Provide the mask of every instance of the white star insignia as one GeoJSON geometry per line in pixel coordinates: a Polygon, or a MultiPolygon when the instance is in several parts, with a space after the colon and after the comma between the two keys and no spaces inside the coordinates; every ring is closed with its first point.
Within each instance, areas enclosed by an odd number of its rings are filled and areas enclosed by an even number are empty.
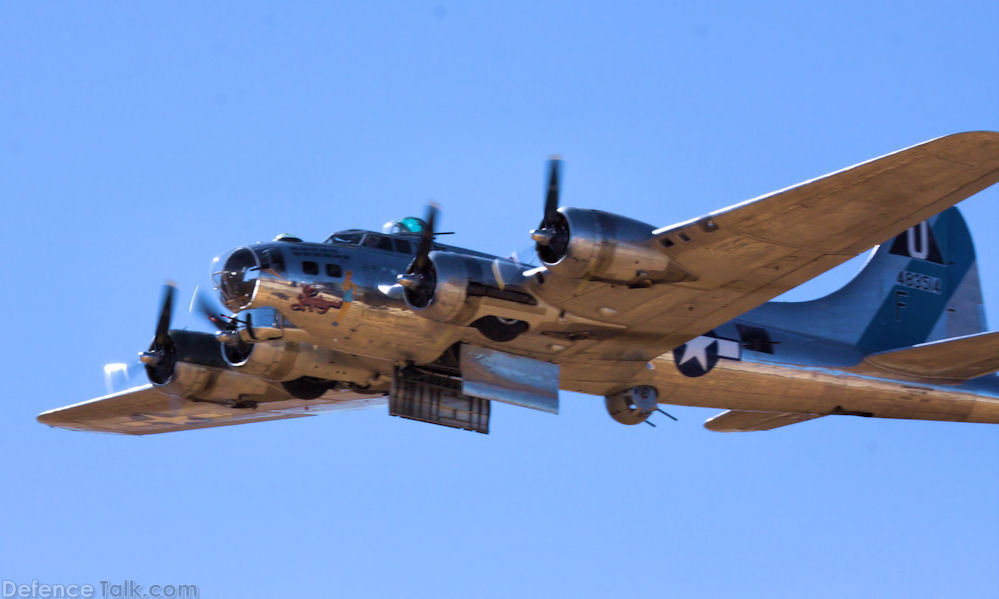
{"type": "Polygon", "coordinates": [[[683,354],[678,363],[682,365],[692,360],[696,360],[700,364],[702,369],[706,371],[709,369],[707,353],[707,349],[712,343],[717,342],[715,338],[700,336],[687,343],[684,347],[683,354]]]}

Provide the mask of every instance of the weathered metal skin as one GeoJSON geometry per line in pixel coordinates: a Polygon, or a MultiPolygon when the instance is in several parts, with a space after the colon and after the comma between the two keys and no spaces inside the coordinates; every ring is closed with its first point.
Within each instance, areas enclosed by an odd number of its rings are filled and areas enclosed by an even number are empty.
{"type": "Polygon", "coordinates": [[[266,381],[260,378],[244,375],[228,370],[184,362],[179,362],[171,379],[167,382],[156,386],[160,391],[173,397],[206,401],[227,401],[235,397],[262,397],[266,395],[268,385],[266,381]]]}
{"type": "Polygon", "coordinates": [[[695,378],[684,377],[677,369],[671,355],[667,354],[652,361],[653,369],[643,368],[631,383],[623,386],[616,377],[618,366],[603,368],[590,362],[562,364],[562,388],[597,395],[612,394],[627,386],[643,384],[654,386],[659,392],[659,403],[738,410],[853,415],[886,418],[921,419],[964,422],[999,423],[999,385],[992,377],[961,389],[952,386],[911,384],[880,378],[855,375],[838,369],[787,365],[747,360],[739,361],[722,361],[706,376],[695,378]]]}
{"type": "MultiPolygon", "coordinates": [[[[679,372],[670,353],[653,360],[649,369],[645,361],[574,359],[570,348],[588,342],[543,335],[544,322],[557,319],[557,309],[539,299],[534,307],[488,297],[465,297],[460,318],[449,316],[452,321],[467,323],[486,312],[531,320],[535,327],[521,338],[507,343],[490,342],[468,326],[428,319],[411,308],[399,294],[390,293],[397,273],[405,270],[409,257],[381,256],[383,265],[371,269],[364,248],[331,248],[297,243],[302,252],[328,251],[331,258],[343,263],[343,278],[307,277],[294,257],[284,257],[284,270],[262,270],[252,283],[251,300],[243,309],[271,307],[308,334],[318,353],[324,348],[341,354],[363,356],[384,365],[432,362],[454,343],[466,342],[562,364],[561,389],[608,396],[637,385],[649,385],[657,389],[660,403],[745,410],[796,411],[979,422],[999,422],[999,401],[986,396],[999,396],[999,385],[992,378],[967,384],[967,393],[955,398],[953,386],[919,385],[853,374],[840,369],[856,364],[861,357],[852,348],[827,346],[828,357],[814,352],[815,342],[789,333],[776,340],[777,355],[745,355],[742,361],[722,361],[705,376],[690,379],[679,372]]],[[[258,342],[259,355],[273,357],[244,371],[286,380],[311,369],[311,376],[323,376],[315,363],[288,367],[279,356],[285,341],[258,342]]],[[[469,261],[456,261],[448,252],[434,252],[434,258],[455,268],[472,280],[487,281],[492,269],[490,259],[476,256],[471,261],[479,270],[469,269],[469,261]]],[[[330,365],[338,378],[363,379],[380,373],[330,365]]],[[[523,276],[530,268],[502,261],[504,277],[523,276]]],[[[252,246],[254,253],[266,249],[272,257],[286,248],[276,244],[252,246]]]]}
{"type": "Polygon", "coordinates": [[[461,314],[468,311],[467,300],[469,283],[472,279],[472,274],[466,266],[466,258],[449,252],[430,252],[431,272],[434,274],[432,296],[416,298],[410,289],[405,290],[403,296],[407,305],[416,313],[425,318],[440,322],[455,322],[461,320],[461,314]]]}
{"type": "MultiPolygon", "coordinates": [[[[389,291],[396,283],[395,276],[406,268],[408,257],[386,256],[386,263],[373,267],[347,250],[336,249],[327,256],[328,262],[319,257],[317,262],[339,265],[343,273],[341,277],[310,276],[302,272],[302,262],[311,261],[288,256],[285,271],[262,272],[255,283],[254,298],[248,308],[272,307],[298,328],[310,333],[312,343],[340,352],[395,362],[410,360],[420,363],[435,360],[457,337],[459,328],[418,316],[406,304],[401,295],[389,291]]],[[[296,244],[297,248],[311,253],[330,249],[322,244],[296,244]]],[[[367,253],[363,248],[354,248],[359,254],[367,253]]]]}
{"type": "Polygon", "coordinates": [[[436,251],[429,254],[434,279],[433,294],[431,298],[418,297],[407,289],[403,293],[406,305],[418,315],[435,321],[466,325],[485,314],[480,310],[481,302],[472,298],[489,297],[508,302],[513,305],[536,305],[536,301],[525,289],[524,268],[509,260],[444,251],[436,251]]]}
{"type": "MultiPolygon", "coordinates": [[[[443,291],[440,299],[421,309],[410,306],[396,281],[397,274],[405,271],[410,259],[408,255],[395,255],[359,247],[338,247],[327,244],[298,243],[257,244],[249,248],[258,256],[265,252],[275,257],[282,252],[281,268],[260,268],[247,282],[231,288],[239,292],[238,296],[228,296],[224,279],[220,287],[222,302],[231,307],[249,296],[250,302],[238,304],[241,311],[271,307],[299,330],[309,333],[309,342],[341,352],[392,362],[430,363],[456,342],[467,341],[509,351],[511,347],[519,347],[535,356],[550,358],[558,354],[549,349],[550,339],[534,339],[525,346],[523,340],[506,343],[491,342],[467,324],[488,315],[528,322],[532,327],[546,323],[557,325],[558,309],[537,301],[524,287],[526,266],[495,257],[456,254],[446,251],[431,252],[431,258],[443,274],[437,276],[443,291]],[[314,261],[323,269],[318,275],[306,275],[301,263],[314,261]],[[326,264],[338,266],[342,275],[338,277],[325,276],[326,264]],[[303,256],[297,258],[288,248],[293,245],[303,256]]],[[[231,256],[219,260],[224,264],[231,256]]]]}
{"type": "MultiPolygon", "coordinates": [[[[243,408],[258,401],[316,400],[315,392],[351,391],[355,396],[328,400],[339,406],[356,405],[389,388],[388,375],[422,368],[437,376],[461,379],[460,349],[472,346],[502,353],[473,384],[496,387],[498,377],[511,381],[509,392],[528,375],[558,370],[559,388],[604,396],[613,417],[633,425],[652,415],[652,402],[723,408],[738,413],[712,419],[714,430],[763,430],[830,414],[999,423],[999,332],[986,328],[972,239],[954,204],[999,181],[999,133],[980,131],[942,137],[659,230],[641,221],[601,211],[559,207],[559,161],[551,161],[543,221],[533,233],[542,267],[438,243],[434,235],[435,207],[424,221],[408,218],[382,233],[352,229],[336,233],[322,244],[284,235],[271,242],[237,248],[216,261],[214,279],[224,305],[236,313],[231,319],[209,317],[221,330],[217,334],[168,331],[172,286],[165,291],[153,345],[140,358],[155,386],[97,400],[43,415],[46,423],[117,413],[123,431],[149,420],[127,414],[129,404],[162,406],[156,394],[243,408]],[[775,297],[881,243],[856,279],[830,296],[806,302],[778,302],[775,297]],[[218,342],[237,348],[223,361],[218,342]],[[754,425],[753,412],[777,414],[754,425]]],[[[157,406],[158,431],[215,425],[200,421],[180,422],[157,406]]],[[[269,414],[261,419],[300,416],[296,413],[269,414]]]]}
{"type": "Polygon", "coordinates": [[[378,376],[379,371],[378,364],[372,361],[365,363],[358,359],[320,346],[296,342],[270,341],[252,344],[249,349],[249,354],[239,362],[233,362],[224,351],[223,355],[231,368],[237,372],[276,381],[289,381],[304,377],[310,377],[365,386],[371,384],[378,376]]]}

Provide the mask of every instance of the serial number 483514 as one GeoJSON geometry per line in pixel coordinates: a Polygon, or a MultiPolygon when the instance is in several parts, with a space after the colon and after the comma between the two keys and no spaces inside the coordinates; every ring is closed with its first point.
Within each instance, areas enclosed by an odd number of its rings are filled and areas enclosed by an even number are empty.
{"type": "Polygon", "coordinates": [[[940,278],[904,270],[898,273],[897,283],[906,287],[926,291],[931,293],[940,294],[942,291],[942,286],[940,278]]]}

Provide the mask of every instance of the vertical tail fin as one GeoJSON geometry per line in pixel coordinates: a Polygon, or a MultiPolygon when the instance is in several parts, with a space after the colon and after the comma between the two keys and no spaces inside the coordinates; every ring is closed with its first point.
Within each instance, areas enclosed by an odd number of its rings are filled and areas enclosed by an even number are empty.
{"type": "Polygon", "coordinates": [[[930,341],[978,333],[986,330],[980,283],[973,244],[967,225],[957,208],[950,208],[927,221],[911,228],[875,249],[859,274],[843,288],[823,298],[804,302],[769,302],[746,315],[747,319],[794,331],[806,323],[810,334],[856,345],[866,353],[909,346],[930,341]]]}

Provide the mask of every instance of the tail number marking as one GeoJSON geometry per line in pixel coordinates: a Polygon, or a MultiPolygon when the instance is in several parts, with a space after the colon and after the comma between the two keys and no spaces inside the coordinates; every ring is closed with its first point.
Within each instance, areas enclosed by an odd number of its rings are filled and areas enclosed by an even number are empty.
{"type": "Polygon", "coordinates": [[[942,283],[940,278],[913,272],[902,269],[897,276],[897,283],[903,286],[936,294],[942,293],[942,283]]]}

